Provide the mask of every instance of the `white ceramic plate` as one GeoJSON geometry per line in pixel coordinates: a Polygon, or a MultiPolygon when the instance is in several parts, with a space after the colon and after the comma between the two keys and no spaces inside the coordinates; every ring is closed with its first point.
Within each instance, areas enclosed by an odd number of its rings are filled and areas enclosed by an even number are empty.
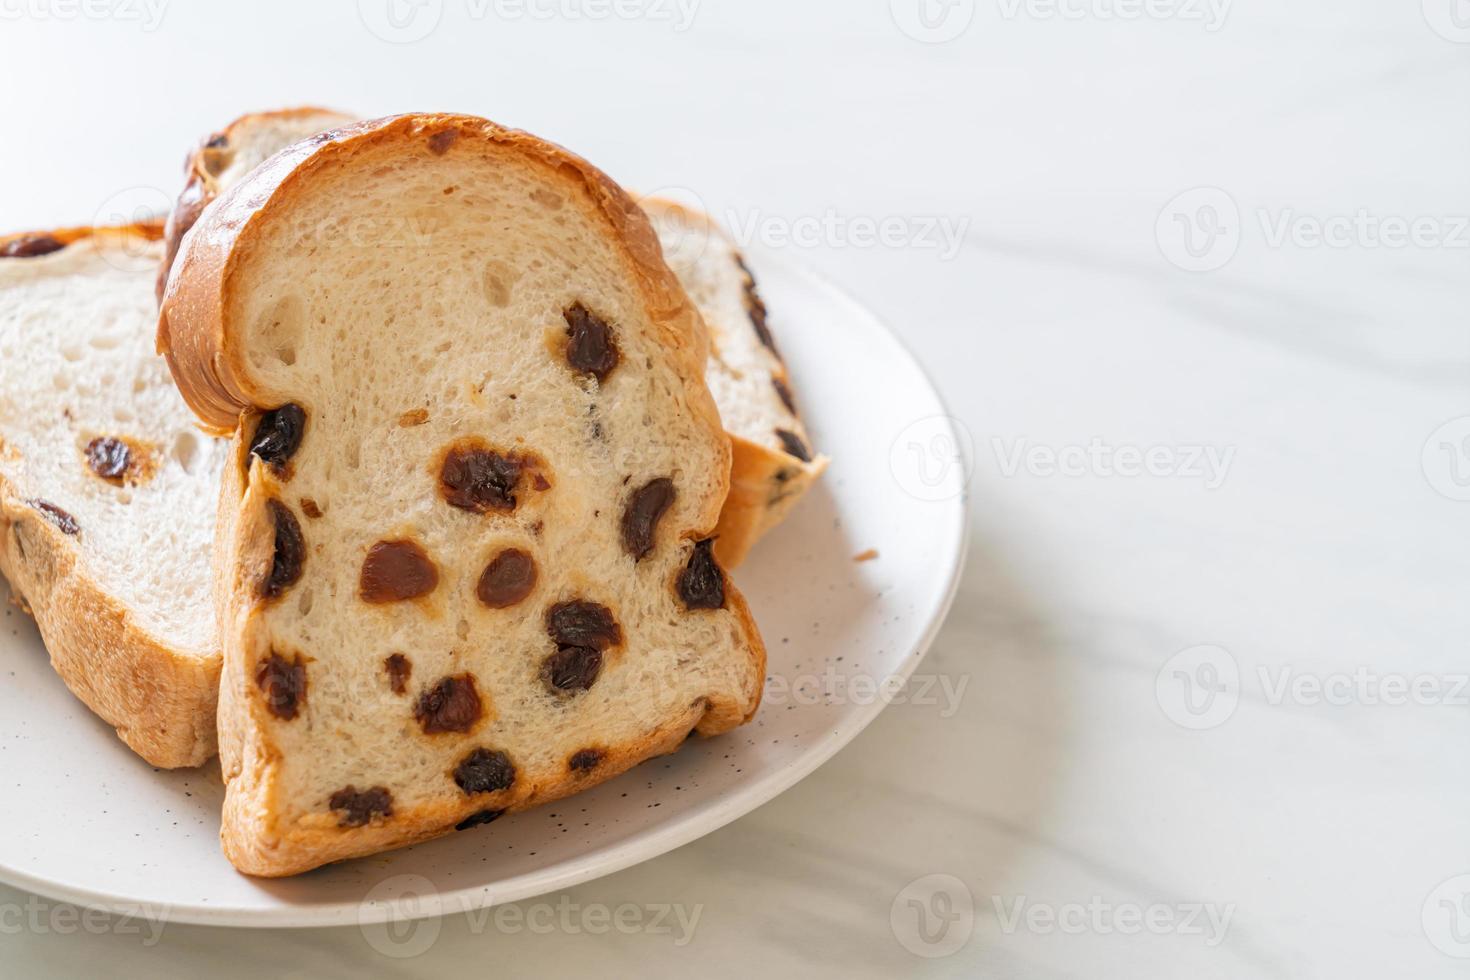
{"type": "Polygon", "coordinates": [[[53,898],[172,921],[241,926],[294,926],[360,924],[466,910],[559,890],[665,853],[745,814],[811,773],[873,720],[886,702],[873,688],[905,679],[935,634],[954,593],[965,546],[964,470],[953,429],[937,394],[903,346],[867,310],[813,275],[759,253],[752,261],[815,444],[834,459],[830,471],[775,536],[763,542],[735,577],[750,602],[769,648],[767,698],[753,724],[718,739],[690,742],[674,756],[654,760],[585,794],[429,843],[283,880],[256,880],[235,873],[220,853],[217,837],[222,790],[217,766],[182,772],[155,771],[135,757],[65,689],[53,672],[30,620],[7,606],[0,627],[0,880],[53,898]],[[879,553],[872,561],[853,560],[871,548],[879,553]]]}

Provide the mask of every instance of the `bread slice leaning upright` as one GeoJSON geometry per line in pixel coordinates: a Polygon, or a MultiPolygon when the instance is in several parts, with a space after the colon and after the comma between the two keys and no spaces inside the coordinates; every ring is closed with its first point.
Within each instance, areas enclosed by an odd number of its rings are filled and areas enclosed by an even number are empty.
{"type": "Polygon", "coordinates": [[[249,874],[281,875],[439,835],[584,789],[679,745],[687,735],[724,733],[754,715],[763,681],[764,649],[744,601],[714,560],[711,538],[727,488],[730,446],[702,377],[706,340],[697,312],[666,266],[644,215],[619,187],[582,159],[536,138],[466,115],[409,115],[362,123],[299,143],[268,161],[204,212],[174,263],[160,317],[160,342],[187,402],[210,429],[232,435],[232,459],[226,463],[215,569],[225,662],[220,714],[221,756],[227,789],[222,836],[227,857],[249,874]]]}
{"type": "Polygon", "coordinates": [[[201,435],[153,347],[154,272],[162,254],[159,225],[40,232],[0,239],[0,571],[10,583],[16,601],[32,612],[56,670],[70,689],[149,763],[162,767],[197,766],[213,755],[220,658],[207,577],[200,574],[211,547],[225,444],[201,435]]]}
{"type": "Polygon", "coordinates": [[[732,484],[717,530],[716,554],[727,567],[739,565],[760,538],[782,521],[826,469],[828,458],[816,453],[796,407],[791,380],[767,320],[768,313],[753,276],[735,244],[711,216],[663,197],[646,197],[639,200],[661,242],[665,259],[701,312],[710,334],[710,352],[705,376],[733,444],[732,484]]]}
{"type": "MultiPolygon", "coordinates": [[[[640,199],[659,238],[665,260],[698,307],[712,338],[705,376],[733,446],[732,484],[717,530],[715,552],[727,569],[742,563],[752,546],[788,514],[827,466],[826,458],[814,452],[793,398],[794,387],[767,322],[767,309],[737,247],[711,217],[664,198],[640,199]]],[[[308,107],[247,114],[201,141],[185,163],[187,181],[168,222],[166,262],[159,279],[160,295],[179,242],[210,202],[243,179],[256,166],[297,140],[356,121],[356,117],[325,109],[308,107]]]]}

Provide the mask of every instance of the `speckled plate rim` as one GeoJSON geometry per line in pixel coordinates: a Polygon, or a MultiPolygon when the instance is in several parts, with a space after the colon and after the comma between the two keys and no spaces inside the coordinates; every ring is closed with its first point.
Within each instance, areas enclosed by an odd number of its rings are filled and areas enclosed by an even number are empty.
{"type": "MultiPolygon", "coordinates": [[[[120,914],[138,914],[140,909],[168,923],[251,928],[297,928],[371,925],[462,913],[547,894],[600,878],[669,852],[721,828],[777,797],[828,761],[876,719],[887,703],[881,698],[847,715],[823,740],[814,743],[793,762],[752,778],[746,785],[720,795],[630,839],[485,886],[470,886],[384,901],[340,902],[306,907],[287,905],[267,909],[239,907],[150,903],[144,898],[76,887],[0,864],[0,881],[57,900],[120,914]]],[[[919,617],[924,624],[917,641],[892,676],[905,682],[938,635],[956,596],[969,546],[967,489],[962,484],[953,497],[935,504],[934,522],[949,524],[942,537],[949,543],[948,554],[936,555],[936,565],[945,569],[943,582],[919,617]]],[[[933,406],[933,417],[945,426],[957,446],[961,444],[943,400],[932,378],[894,329],[845,290],[801,264],[756,248],[760,265],[774,265],[853,313],[852,324],[864,323],[868,341],[890,346],[884,356],[900,359],[916,374],[933,406]]]]}

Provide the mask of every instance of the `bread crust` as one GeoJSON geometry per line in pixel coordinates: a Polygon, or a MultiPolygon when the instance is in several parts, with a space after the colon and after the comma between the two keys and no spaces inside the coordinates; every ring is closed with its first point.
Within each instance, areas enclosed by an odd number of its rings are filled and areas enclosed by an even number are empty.
{"type": "Polygon", "coordinates": [[[755,543],[784,519],[792,508],[824,472],[828,464],[827,456],[819,456],[808,463],[790,455],[732,435],[732,469],[730,489],[716,529],[715,554],[724,567],[733,568],[742,563],[755,543]]]}
{"type": "MultiPolygon", "coordinates": [[[[741,564],[759,539],[781,522],[826,469],[830,459],[820,455],[809,461],[804,461],[781,450],[759,444],[730,431],[732,443],[732,470],[730,490],[716,529],[715,554],[725,568],[734,568],[741,564]]],[[[668,198],[653,196],[641,199],[641,206],[650,213],[660,211],[679,215],[688,224],[705,229],[707,234],[726,236],[712,216],[668,198]]],[[[754,287],[747,272],[747,282],[754,287]]]]}
{"type": "Polygon", "coordinates": [[[169,274],[184,236],[197,221],[203,211],[221,192],[218,174],[221,168],[211,165],[219,145],[232,146],[237,143],[240,132],[262,121],[280,122],[317,116],[324,122],[340,126],[353,121],[352,117],[330,109],[311,106],[303,106],[248,114],[235,120],[222,130],[202,138],[186,158],[184,168],[185,184],[168,216],[163,229],[165,252],[156,280],[155,291],[160,303],[164,295],[169,274]]]}
{"type": "Polygon", "coordinates": [[[518,810],[591,787],[652,756],[673,750],[691,732],[712,736],[748,721],[759,704],[766,654],[747,604],[730,582],[725,601],[750,649],[746,696],[740,700],[699,698],[683,713],[628,744],[605,747],[603,761],[589,774],[520,771],[513,786],[498,793],[394,809],[391,819],[353,828],[340,828],[329,811],[286,823],[278,796],[280,754],[248,670],[266,651],[270,642],[254,587],[270,564],[274,531],[265,502],[280,491],[275,475],[247,453],[248,420],[272,403],[251,377],[238,334],[227,320],[235,269],[265,223],[276,214],[289,215],[297,189],[317,168],[381,141],[413,142],[448,131],[508,148],[526,163],[543,168],[585,196],[608,225],[608,240],[619,249],[664,348],[685,385],[686,402],[699,425],[708,432],[722,492],[711,495],[690,536],[704,538],[713,533],[729,477],[730,447],[702,375],[708,347],[700,316],[663,260],[656,236],[640,208],[605,175],[571,153],[528,134],[465,115],[422,114],[367,121],[297,143],[258,168],[205,213],[184,244],[169,281],[160,316],[159,343],[185,399],[209,430],[234,436],[222,493],[215,569],[216,595],[225,653],[220,716],[221,762],[228,786],[221,844],[232,864],[248,874],[273,877],[298,873],[331,861],[365,855],[451,832],[456,824],[485,809],[518,810]]]}
{"type": "MultiPolygon", "coordinates": [[[[215,719],[220,661],[216,651],[186,651],[175,648],[140,626],[131,609],[105,590],[80,566],[78,538],[65,534],[22,498],[19,490],[0,473],[0,572],[11,584],[20,605],[34,616],[56,672],[79,699],[116,730],[119,737],[150,764],[163,768],[198,766],[215,753],[215,719]]],[[[89,237],[111,236],[158,241],[163,231],[159,223],[103,228],[67,228],[44,233],[68,245],[89,237]]],[[[0,246],[24,235],[0,236],[0,246]]]]}

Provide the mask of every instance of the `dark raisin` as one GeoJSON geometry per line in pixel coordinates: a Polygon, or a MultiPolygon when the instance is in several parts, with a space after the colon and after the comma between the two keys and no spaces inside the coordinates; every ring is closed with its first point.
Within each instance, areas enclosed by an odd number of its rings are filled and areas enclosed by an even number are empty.
{"type": "Polygon", "coordinates": [[[54,525],[63,533],[69,536],[77,536],[80,532],[80,527],[75,517],[68,512],[53,504],[39,499],[30,499],[25,502],[42,515],[46,520],[54,525]]]}
{"type": "Polygon", "coordinates": [[[736,257],[744,275],[744,303],[747,314],[762,344],[778,357],[780,356],[767,323],[767,309],[757,289],[754,277],[742,258],[736,257]]]}
{"type": "Polygon", "coordinates": [[[514,784],[517,770],[505,752],[478,748],[470,753],[455,767],[453,779],[466,794],[490,793],[508,789],[514,784]]]}
{"type": "Polygon", "coordinates": [[[476,593],[481,603],[492,608],[506,608],[520,603],[532,592],[537,580],[537,567],[533,557],[525,551],[512,548],[500,552],[486,567],[478,583],[476,593]]]}
{"type": "Polygon", "coordinates": [[[408,658],[402,653],[394,653],[385,659],[384,665],[392,691],[396,694],[403,694],[412,672],[412,665],[408,658]]]}
{"type": "Polygon", "coordinates": [[[429,137],[428,145],[432,153],[439,155],[444,154],[460,135],[459,130],[451,128],[440,131],[429,137]]]}
{"type": "Polygon", "coordinates": [[[437,567],[418,543],[408,540],[378,541],[369,550],[360,573],[360,596],[366,602],[376,604],[412,599],[431,593],[439,583],[437,567]]]}
{"type": "Polygon", "coordinates": [[[271,570],[260,588],[261,596],[268,599],[277,598],[301,578],[306,552],[305,543],[298,521],[290,509],[279,501],[272,498],[268,503],[275,530],[274,552],[271,570]]]}
{"type": "Polygon", "coordinates": [[[11,240],[0,247],[0,258],[23,258],[38,257],[55,252],[65,247],[65,243],[48,234],[26,234],[11,240]]]}
{"type": "Polygon", "coordinates": [[[685,569],[680,573],[677,584],[679,595],[687,609],[719,609],[725,606],[724,574],[715,560],[712,550],[714,539],[710,538],[696,543],[685,569]]]}
{"type": "Polygon", "coordinates": [[[477,812],[456,825],[455,829],[459,831],[467,830],[472,828],[493,822],[505,813],[504,809],[488,809],[477,812]]]}
{"type": "Polygon", "coordinates": [[[523,459],[518,456],[470,446],[456,446],[446,454],[440,473],[441,493],[452,507],[484,514],[491,510],[512,511],[518,505],[515,493],[523,471],[523,459]]]}
{"type": "Polygon", "coordinates": [[[811,455],[809,449],[801,438],[791,431],[777,428],[776,433],[787,453],[804,462],[811,462],[811,455]]]}
{"type": "Polygon", "coordinates": [[[131,452],[127,444],[117,438],[105,437],[91,440],[86,448],[85,454],[89,465],[95,474],[105,480],[120,481],[126,473],[131,463],[131,452]]]}
{"type": "Polygon", "coordinates": [[[603,759],[603,752],[599,749],[588,748],[577,751],[568,759],[568,767],[571,771],[580,773],[589,771],[597,767],[603,759]]]}
{"type": "Polygon", "coordinates": [[[473,674],[463,674],[443,678],[435,685],[421,694],[414,708],[414,715],[426,734],[436,734],[469,731],[482,716],[482,704],[476,689],[473,674]]]}
{"type": "Polygon", "coordinates": [[[625,508],[621,525],[622,541],[625,551],[639,561],[653,550],[656,528],[662,516],[675,499],[675,488],[671,479],[660,477],[647,483],[634,492],[625,508]]]}
{"type": "Polygon", "coordinates": [[[354,786],[350,785],[334,793],[329,802],[330,808],[341,813],[338,826],[343,827],[359,827],[367,825],[377,817],[388,817],[392,815],[392,795],[386,787],[379,786],[359,792],[354,786]]]}
{"type": "Polygon", "coordinates": [[[588,310],[583,304],[577,303],[564,311],[568,338],[565,355],[571,367],[579,373],[594,375],[601,384],[619,362],[619,352],[608,323],[588,310]]]}
{"type": "Polygon", "coordinates": [[[542,680],[556,693],[574,692],[589,689],[599,676],[603,661],[602,651],[582,647],[568,646],[559,649],[544,661],[541,670],[542,680]]]}
{"type": "Polygon", "coordinates": [[[320,519],[323,515],[318,504],[314,499],[302,497],[299,502],[301,508],[307,517],[314,519],[320,519]]]}
{"type": "Polygon", "coordinates": [[[772,383],[774,388],[783,404],[789,412],[794,415],[798,415],[793,396],[786,382],[782,378],[776,377],[772,377],[772,383]]]}
{"type": "Polygon", "coordinates": [[[273,650],[269,657],[259,663],[256,673],[256,683],[264,695],[267,708],[275,716],[284,720],[295,719],[306,696],[307,684],[305,663],[299,653],[290,662],[273,650]]]}
{"type": "Polygon", "coordinates": [[[546,618],[547,630],[559,647],[584,647],[596,650],[602,650],[622,642],[621,630],[610,609],[602,604],[583,600],[556,603],[548,610],[546,618]]]}
{"type": "Polygon", "coordinates": [[[263,415],[256,429],[249,451],[279,473],[298,449],[303,437],[306,420],[305,411],[298,405],[286,404],[263,415]]]}

